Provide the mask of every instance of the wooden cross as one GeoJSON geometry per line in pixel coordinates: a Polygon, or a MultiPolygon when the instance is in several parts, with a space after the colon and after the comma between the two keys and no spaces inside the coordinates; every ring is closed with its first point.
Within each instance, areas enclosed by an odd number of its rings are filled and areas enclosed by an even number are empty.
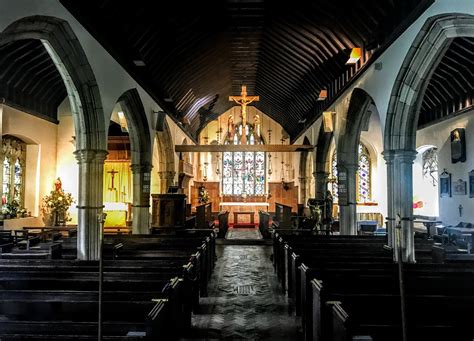
{"type": "Polygon", "coordinates": [[[246,113],[246,109],[247,105],[255,101],[259,101],[259,96],[247,96],[247,92],[246,87],[245,85],[242,85],[241,95],[239,96],[229,96],[229,101],[233,101],[242,106],[242,123],[243,133],[242,137],[241,144],[245,144],[247,143],[246,138],[246,124],[247,120],[246,113]]]}
{"type": "Polygon", "coordinates": [[[114,181],[115,174],[120,173],[117,171],[115,171],[115,169],[110,170],[112,171],[106,172],[110,174],[111,174],[111,188],[110,186],[109,190],[115,190],[114,181]]]}

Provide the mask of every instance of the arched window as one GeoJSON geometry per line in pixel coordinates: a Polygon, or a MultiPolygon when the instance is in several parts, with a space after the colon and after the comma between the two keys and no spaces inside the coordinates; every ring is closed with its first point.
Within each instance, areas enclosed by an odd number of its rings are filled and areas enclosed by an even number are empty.
{"type": "Polygon", "coordinates": [[[26,144],[19,139],[11,136],[4,136],[2,140],[2,145],[1,156],[3,160],[2,166],[2,170],[0,173],[2,176],[2,204],[15,202],[20,206],[23,207],[24,203],[24,172],[26,157],[26,144]]]}
{"type": "MultiPolygon", "coordinates": [[[[223,152],[223,162],[222,191],[224,195],[265,195],[265,152],[223,152]]],[[[246,134],[247,144],[263,144],[263,140],[255,130],[253,124],[247,124],[245,130],[241,123],[229,131],[223,144],[240,144],[243,134],[246,134]]]]}
{"type": "MultiPolygon", "coordinates": [[[[371,158],[368,149],[361,143],[359,143],[358,152],[358,169],[356,181],[356,191],[357,189],[356,197],[358,203],[362,203],[371,201],[371,183],[372,179],[371,174],[371,167],[372,169],[371,158]]],[[[338,196],[337,169],[337,155],[336,150],[333,151],[331,162],[331,191],[334,199],[336,200],[338,196]]]]}
{"type": "Polygon", "coordinates": [[[337,201],[338,197],[338,185],[337,178],[338,174],[337,167],[337,154],[335,149],[334,151],[331,160],[331,190],[330,188],[333,198],[334,201],[337,201]]]}
{"type": "Polygon", "coordinates": [[[371,201],[371,160],[370,155],[367,148],[361,142],[358,147],[358,163],[357,186],[357,202],[366,202],[371,201]]]}
{"type": "Polygon", "coordinates": [[[438,151],[436,147],[432,147],[423,152],[422,157],[423,177],[431,182],[435,187],[438,183],[438,151]]]}

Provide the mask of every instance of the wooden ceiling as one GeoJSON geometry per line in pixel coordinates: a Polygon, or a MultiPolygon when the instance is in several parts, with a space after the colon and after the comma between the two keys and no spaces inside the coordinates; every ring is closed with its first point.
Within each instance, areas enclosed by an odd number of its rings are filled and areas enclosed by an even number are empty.
{"type": "Polygon", "coordinates": [[[5,98],[7,104],[18,108],[25,111],[53,122],[57,122],[57,109],[59,105],[66,97],[67,91],[61,76],[56,67],[40,40],[19,40],[0,46],[0,98],[5,98]]]}
{"type": "Polygon", "coordinates": [[[352,79],[361,65],[345,66],[351,47],[363,47],[365,61],[382,49],[422,12],[434,0],[371,0],[359,1],[323,0],[280,5],[275,1],[252,0],[204,1],[185,2],[173,1],[160,8],[152,1],[117,1],[107,0],[85,1],[61,0],[61,2],[155,99],[178,122],[191,122],[187,129],[194,135],[209,121],[214,119],[232,106],[227,96],[239,94],[241,85],[246,85],[250,95],[259,95],[262,100],[254,105],[280,123],[293,138],[323,110],[352,79]],[[329,97],[324,101],[317,101],[320,89],[328,89],[329,97]],[[137,60],[144,62],[145,66],[135,66],[137,60]]]}
{"type": "Polygon", "coordinates": [[[443,119],[451,114],[462,111],[467,108],[472,107],[474,92],[474,38],[454,38],[448,49],[433,73],[426,90],[423,100],[418,123],[419,128],[425,126],[443,119]]]}

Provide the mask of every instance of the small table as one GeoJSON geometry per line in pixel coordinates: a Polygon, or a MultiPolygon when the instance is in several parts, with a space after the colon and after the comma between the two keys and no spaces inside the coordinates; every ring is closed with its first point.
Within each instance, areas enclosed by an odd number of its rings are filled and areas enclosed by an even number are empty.
{"type": "Polygon", "coordinates": [[[442,222],[442,221],[435,220],[419,219],[414,219],[414,223],[422,223],[426,228],[428,237],[432,237],[432,236],[437,234],[436,227],[436,225],[442,222]]]}
{"type": "Polygon", "coordinates": [[[234,213],[233,211],[234,217],[234,223],[233,227],[235,228],[244,227],[248,227],[248,224],[254,224],[254,212],[252,211],[235,211],[234,213]],[[238,215],[248,215],[250,219],[250,222],[248,223],[239,223],[238,217],[240,216],[238,215]]]}

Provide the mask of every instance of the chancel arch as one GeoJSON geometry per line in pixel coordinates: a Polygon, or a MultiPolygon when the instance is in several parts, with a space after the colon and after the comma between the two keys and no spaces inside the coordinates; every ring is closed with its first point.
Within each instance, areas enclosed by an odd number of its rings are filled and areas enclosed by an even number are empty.
{"type": "Polygon", "coordinates": [[[101,99],[98,86],[86,56],[77,38],[68,23],[64,20],[48,16],[41,16],[37,15],[20,19],[7,26],[0,36],[0,46],[7,46],[16,42],[25,41],[40,41],[57,68],[65,85],[71,108],[74,124],[75,138],[74,136],[75,153],[79,166],[78,196],[77,200],[78,220],[78,259],[98,259],[99,226],[97,218],[97,214],[102,211],[102,193],[103,165],[106,154],[106,136],[101,99]]]}
{"type": "MultiPolygon", "coordinates": [[[[315,163],[315,151],[305,151],[300,153],[299,175],[300,191],[300,199],[299,203],[302,205],[306,205],[308,198],[315,198],[315,163]]],[[[312,145],[306,135],[303,140],[303,145],[312,145]]]]}
{"type": "MultiPolygon", "coordinates": [[[[331,150],[334,149],[334,139],[332,131],[326,131],[323,124],[321,124],[316,145],[315,162],[316,171],[315,176],[315,195],[318,200],[325,200],[327,196],[327,193],[335,180],[330,178],[332,171],[332,167],[331,150]]],[[[322,217],[326,219],[330,217],[322,217]]]]}
{"type": "Polygon", "coordinates": [[[120,96],[112,114],[109,130],[108,143],[109,153],[105,162],[104,185],[104,197],[105,211],[109,210],[105,223],[105,227],[126,227],[128,222],[132,223],[133,233],[145,234],[149,232],[150,184],[150,174],[152,166],[151,155],[151,135],[147,119],[141,99],[136,89],[130,89],[120,96]]]}
{"type": "MultiPolygon", "coordinates": [[[[351,95],[348,109],[337,139],[337,155],[338,181],[339,185],[338,192],[339,215],[342,234],[356,234],[357,215],[358,187],[360,159],[361,149],[363,153],[366,148],[360,144],[360,135],[362,130],[368,130],[369,121],[372,113],[369,108],[373,101],[369,95],[362,89],[355,88],[351,95]]],[[[370,168],[368,171],[370,176],[370,168]]]]}
{"type": "Polygon", "coordinates": [[[163,126],[163,131],[156,132],[155,139],[155,143],[154,158],[157,163],[157,167],[154,167],[159,175],[157,180],[159,193],[166,193],[169,186],[173,185],[175,181],[176,172],[175,159],[174,144],[168,122],[165,119],[163,126]]]}
{"type": "Polygon", "coordinates": [[[403,251],[403,261],[415,262],[413,228],[413,162],[417,156],[416,145],[416,140],[419,118],[426,91],[433,75],[452,42],[457,38],[474,38],[474,16],[466,14],[453,13],[434,16],[427,20],[413,42],[404,60],[393,87],[388,108],[384,138],[384,154],[387,164],[388,192],[388,223],[389,243],[396,246],[395,229],[396,224],[401,224],[401,241],[400,245],[403,251]]]}

